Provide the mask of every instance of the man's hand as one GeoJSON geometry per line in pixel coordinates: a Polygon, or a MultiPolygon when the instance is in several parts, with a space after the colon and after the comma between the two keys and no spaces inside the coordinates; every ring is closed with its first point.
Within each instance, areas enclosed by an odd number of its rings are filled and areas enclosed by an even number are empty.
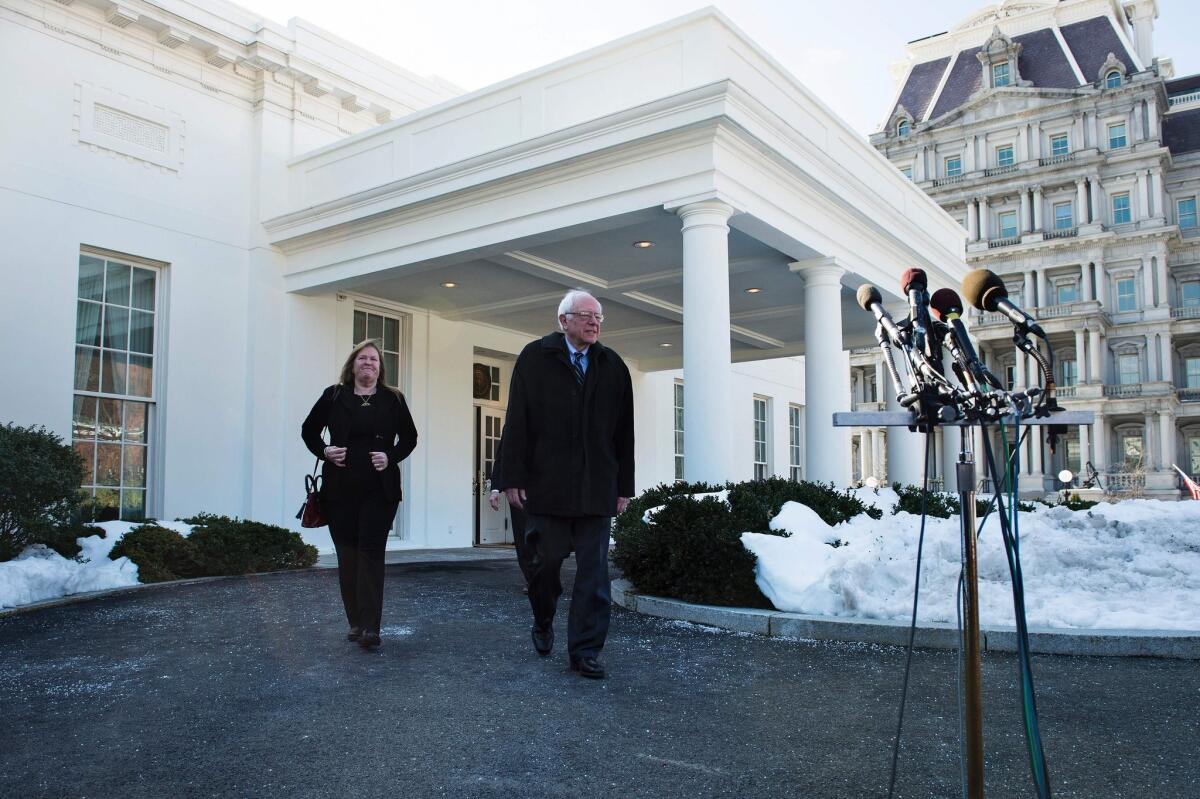
{"type": "Polygon", "coordinates": [[[493,511],[498,511],[500,508],[500,501],[501,499],[499,490],[492,490],[488,500],[489,504],[493,511]]]}
{"type": "Polygon", "coordinates": [[[619,514],[624,512],[627,508],[631,499],[627,497],[619,497],[617,501],[617,513],[619,514]]]}
{"type": "Polygon", "coordinates": [[[511,506],[515,507],[519,509],[523,509],[526,498],[526,490],[519,488],[509,488],[505,490],[505,494],[511,506]]]}

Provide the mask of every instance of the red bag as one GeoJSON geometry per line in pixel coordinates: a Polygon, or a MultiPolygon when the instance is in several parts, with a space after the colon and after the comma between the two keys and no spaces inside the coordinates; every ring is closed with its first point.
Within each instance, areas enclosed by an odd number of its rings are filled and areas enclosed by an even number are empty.
{"type": "Polygon", "coordinates": [[[295,517],[301,521],[301,526],[305,528],[319,528],[327,525],[328,521],[322,505],[320,496],[322,477],[316,473],[319,466],[319,459],[312,475],[306,475],[305,481],[306,491],[306,500],[295,517]]]}

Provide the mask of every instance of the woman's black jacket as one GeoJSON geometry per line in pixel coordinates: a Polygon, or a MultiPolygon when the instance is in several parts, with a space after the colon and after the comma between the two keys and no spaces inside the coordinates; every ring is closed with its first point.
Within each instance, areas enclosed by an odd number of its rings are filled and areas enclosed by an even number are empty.
{"type": "MultiPolygon", "coordinates": [[[[379,404],[374,415],[376,445],[370,450],[387,453],[388,465],[379,475],[385,495],[390,502],[398,502],[403,498],[399,465],[416,447],[417,432],[405,399],[399,392],[380,387],[371,402],[379,404]]],[[[359,402],[350,385],[327,387],[302,424],[302,438],[309,451],[323,461],[326,443],[322,438],[322,429],[329,426],[329,446],[347,446],[351,421],[351,403],[359,402]]],[[[328,501],[336,501],[345,495],[348,480],[356,479],[354,470],[347,466],[340,467],[325,461],[322,468],[323,481],[322,498],[328,501]]],[[[368,457],[364,453],[348,452],[346,463],[368,457]]]]}

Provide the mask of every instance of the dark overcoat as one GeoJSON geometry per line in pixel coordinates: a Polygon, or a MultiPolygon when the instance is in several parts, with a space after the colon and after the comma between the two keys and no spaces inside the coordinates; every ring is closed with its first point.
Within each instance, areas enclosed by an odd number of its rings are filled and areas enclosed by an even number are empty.
{"type": "Polygon", "coordinates": [[[597,342],[588,348],[588,367],[582,388],[578,385],[569,359],[564,333],[558,332],[526,345],[517,360],[512,377],[501,455],[502,488],[523,488],[527,493],[526,506],[529,514],[555,516],[615,516],[618,497],[631,497],[634,491],[634,422],[632,385],[628,368],[617,353],[597,342]]]}
{"type": "MultiPolygon", "coordinates": [[[[336,385],[326,388],[302,424],[302,437],[309,451],[323,461],[322,500],[336,502],[345,495],[349,479],[355,479],[354,470],[346,466],[340,467],[324,460],[325,442],[322,438],[322,429],[329,426],[329,446],[347,447],[351,422],[352,403],[357,402],[351,385],[336,385]]],[[[389,464],[379,475],[381,486],[390,503],[402,500],[401,479],[399,465],[416,448],[417,432],[404,396],[398,392],[381,387],[371,401],[378,404],[374,416],[376,444],[369,451],[386,452],[389,464]]],[[[347,451],[346,463],[369,459],[368,453],[347,451]]]]}

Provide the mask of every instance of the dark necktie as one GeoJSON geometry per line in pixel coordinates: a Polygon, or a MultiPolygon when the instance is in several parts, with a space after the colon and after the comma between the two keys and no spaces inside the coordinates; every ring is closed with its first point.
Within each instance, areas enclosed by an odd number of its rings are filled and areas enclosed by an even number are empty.
{"type": "Polygon", "coordinates": [[[585,374],[582,365],[583,352],[574,352],[572,355],[572,366],[575,379],[578,385],[582,386],[585,379],[585,374]]]}

